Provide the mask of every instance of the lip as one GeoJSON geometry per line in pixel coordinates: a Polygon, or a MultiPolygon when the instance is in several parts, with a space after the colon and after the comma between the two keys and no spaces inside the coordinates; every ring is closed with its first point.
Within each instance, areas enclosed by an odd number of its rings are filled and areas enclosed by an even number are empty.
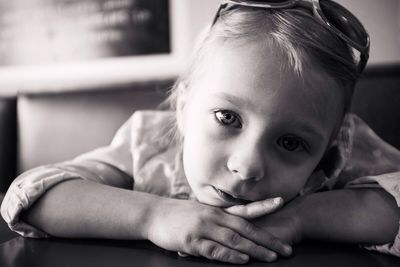
{"type": "Polygon", "coordinates": [[[253,201],[242,198],[239,196],[233,193],[228,190],[222,189],[212,186],[212,187],[219,197],[226,202],[228,202],[237,205],[244,205],[249,203],[253,201]]]}

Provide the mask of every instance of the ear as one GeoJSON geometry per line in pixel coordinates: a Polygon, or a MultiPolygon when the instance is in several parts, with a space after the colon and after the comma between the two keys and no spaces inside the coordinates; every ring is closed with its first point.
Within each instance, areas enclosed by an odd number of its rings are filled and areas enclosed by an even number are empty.
{"type": "Polygon", "coordinates": [[[176,109],[177,123],[178,129],[181,135],[183,136],[184,132],[185,120],[185,110],[187,99],[187,93],[186,86],[183,81],[178,85],[177,90],[177,98],[176,109]]]}

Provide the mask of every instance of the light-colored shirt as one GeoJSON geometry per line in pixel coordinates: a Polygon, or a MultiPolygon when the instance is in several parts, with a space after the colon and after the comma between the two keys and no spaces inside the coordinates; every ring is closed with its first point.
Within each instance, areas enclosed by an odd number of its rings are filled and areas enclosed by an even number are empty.
{"type": "MultiPolygon", "coordinates": [[[[118,131],[110,145],[82,155],[70,161],[38,167],[22,174],[16,178],[8,190],[1,207],[1,214],[12,230],[26,237],[47,237],[48,234],[24,221],[20,217],[21,212],[27,209],[49,189],[57,184],[70,179],[84,179],[112,186],[126,188],[172,198],[191,199],[195,198],[183,172],[181,147],[167,134],[174,117],[173,111],[137,111],[131,117],[118,131]]],[[[300,193],[301,195],[323,190],[332,190],[340,188],[382,188],[394,197],[400,207],[400,151],[382,140],[358,117],[353,114],[347,114],[340,130],[330,149],[322,168],[313,173],[300,193]]],[[[400,257],[400,231],[389,244],[364,246],[368,249],[375,250],[400,257]]]]}

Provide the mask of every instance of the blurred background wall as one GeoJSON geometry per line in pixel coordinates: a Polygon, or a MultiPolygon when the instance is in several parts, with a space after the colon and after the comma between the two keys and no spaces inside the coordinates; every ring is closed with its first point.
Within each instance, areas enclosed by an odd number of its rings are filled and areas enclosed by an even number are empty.
{"type": "MultiPolygon", "coordinates": [[[[84,87],[91,87],[117,83],[127,83],[138,80],[159,79],[174,77],[180,73],[185,66],[194,42],[199,32],[210,23],[219,4],[220,0],[169,0],[171,50],[169,54],[149,55],[138,55],[122,57],[80,61],[76,58],[70,62],[20,66],[0,66],[0,94],[14,94],[18,91],[31,91],[77,89],[84,87]]],[[[369,32],[371,37],[371,49],[370,64],[393,64],[400,63],[400,0],[336,0],[357,15],[369,32]]],[[[2,2],[14,3],[14,1],[0,0],[0,8],[8,8],[2,2]]],[[[109,0],[122,3],[136,0],[109,0]]],[[[65,2],[75,0],[51,0],[65,2]]],[[[15,0],[20,2],[27,3],[26,0],[15,0]]],[[[105,0],[84,0],[89,1],[107,1],[105,0]]],[[[32,47],[41,45],[32,43],[32,47]]],[[[44,0],[32,0],[31,2],[44,0]]]]}

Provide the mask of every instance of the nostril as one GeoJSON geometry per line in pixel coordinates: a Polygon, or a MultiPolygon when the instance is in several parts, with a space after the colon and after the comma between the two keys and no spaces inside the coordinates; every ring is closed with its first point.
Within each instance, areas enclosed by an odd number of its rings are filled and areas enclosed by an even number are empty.
{"type": "Polygon", "coordinates": [[[255,176],[248,178],[251,179],[253,181],[257,182],[263,179],[263,177],[261,176],[255,176]]]}
{"type": "Polygon", "coordinates": [[[245,164],[244,165],[242,161],[240,165],[238,161],[231,160],[227,162],[227,169],[241,180],[245,180],[258,181],[262,179],[264,175],[264,172],[261,166],[257,166],[250,164],[245,164]]]}
{"type": "Polygon", "coordinates": [[[238,176],[240,180],[247,181],[259,181],[263,178],[262,177],[261,175],[255,175],[251,173],[246,173],[240,172],[236,170],[232,170],[231,172],[238,176]]]}

